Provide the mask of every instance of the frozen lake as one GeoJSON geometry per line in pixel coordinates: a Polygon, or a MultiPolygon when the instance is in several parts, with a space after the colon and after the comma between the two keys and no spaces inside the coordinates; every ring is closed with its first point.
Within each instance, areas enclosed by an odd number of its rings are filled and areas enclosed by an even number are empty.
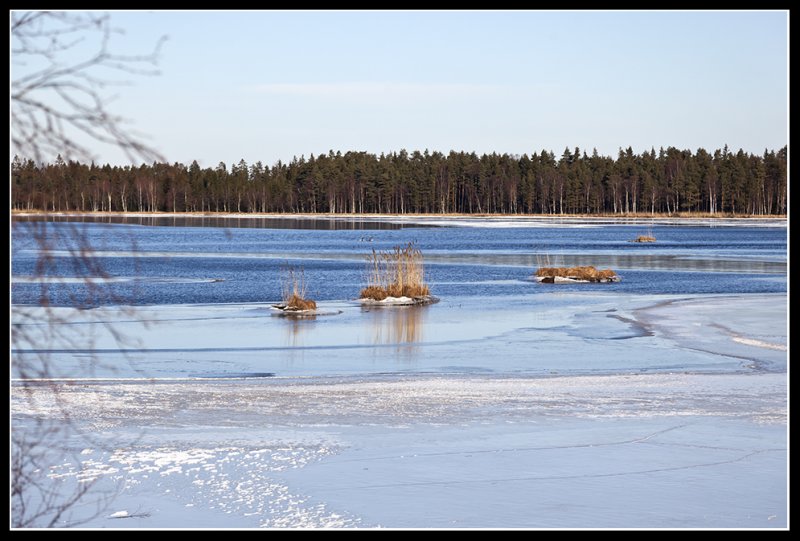
{"type": "Polygon", "coordinates": [[[100,527],[523,527],[783,528],[787,526],[787,233],[785,221],[634,223],[605,220],[379,219],[359,220],[127,218],[112,223],[36,222],[15,227],[12,240],[12,320],[26,338],[13,343],[12,406],[15,431],[33,431],[38,419],[74,426],[54,455],[49,480],[66,490],[93,479],[93,491],[115,494],[100,514],[92,503],[79,506],[58,524],[100,527]],[[364,281],[366,253],[415,240],[425,256],[427,276],[440,303],[424,307],[366,308],[353,301],[364,281]],[[301,266],[324,315],[301,319],[277,318],[268,305],[280,298],[280,267],[301,266]],[[540,264],[613,267],[623,278],[615,284],[535,284],[529,278],[540,264]],[[76,237],[93,247],[98,267],[75,265],[76,237]],[[55,239],[44,272],[38,235],[55,239]],[[645,232],[658,237],[654,245],[629,242],[645,232]],[[51,308],[37,306],[44,290],[52,301],[51,308]]]}

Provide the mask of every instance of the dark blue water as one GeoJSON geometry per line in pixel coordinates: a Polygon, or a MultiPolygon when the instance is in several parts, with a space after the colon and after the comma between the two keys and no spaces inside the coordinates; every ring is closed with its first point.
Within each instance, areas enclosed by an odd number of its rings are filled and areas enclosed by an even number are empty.
{"type": "Polygon", "coordinates": [[[356,299],[366,274],[365,256],[370,252],[414,241],[426,257],[426,273],[434,294],[441,296],[524,296],[553,291],[599,291],[622,294],[786,293],[787,228],[783,227],[738,227],[658,226],[606,225],[595,227],[404,227],[382,224],[344,226],[316,220],[312,229],[307,221],[260,221],[261,227],[221,227],[206,225],[146,225],[57,222],[15,223],[12,234],[12,302],[16,304],[49,304],[59,306],[93,306],[103,304],[165,304],[266,302],[280,299],[282,267],[291,266],[303,269],[310,297],[319,300],[356,299]],[[535,284],[528,279],[538,266],[579,264],[616,269],[623,281],[612,284],[535,284]],[[636,244],[629,240],[649,232],[659,240],[653,244],[636,244]],[[86,282],[85,277],[103,277],[108,280],[86,282]]]}

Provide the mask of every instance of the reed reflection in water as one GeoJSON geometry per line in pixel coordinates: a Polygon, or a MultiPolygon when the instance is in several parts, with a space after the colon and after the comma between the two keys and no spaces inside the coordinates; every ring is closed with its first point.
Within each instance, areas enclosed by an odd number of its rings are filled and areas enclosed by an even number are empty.
{"type": "Polygon", "coordinates": [[[306,333],[317,319],[317,315],[304,315],[302,316],[286,316],[282,318],[285,322],[284,326],[285,330],[285,346],[293,348],[302,348],[306,346],[306,333]]]}
{"type": "Polygon", "coordinates": [[[367,335],[371,337],[373,345],[390,345],[405,346],[417,344],[424,340],[424,329],[429,306],[394,306],[384,307],[364,306],[362,310],[368,330],[367,335]]]}

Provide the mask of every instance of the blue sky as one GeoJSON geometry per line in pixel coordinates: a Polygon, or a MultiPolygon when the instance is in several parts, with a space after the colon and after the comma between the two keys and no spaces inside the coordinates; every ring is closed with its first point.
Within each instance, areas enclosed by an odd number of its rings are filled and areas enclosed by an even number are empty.
{"type": "MultiPolygon", "coordinates": [[[[520,154],[552,150],[559,156],[566,145],[615,156],[619,148],[632,146],[635,152],[669,146],[690,149],[740,148],[757,153],[787,145],[787,12],[539,12],[535,11],[395,12],[112,12],[112,22],[126,33],[113,39],[111,48],[120,52],[148,52],[161,35],[166,35],[157,77],[128,77],[135,85],[113,90],[112,110],[125,118],[170,160],[212,166],[219,162],[258,161],[268,164],[298,156],[337,151],[458,150],[520,154]]],[[[97,146],[99,160],[124,164],[121,153],[97,146]]]]}

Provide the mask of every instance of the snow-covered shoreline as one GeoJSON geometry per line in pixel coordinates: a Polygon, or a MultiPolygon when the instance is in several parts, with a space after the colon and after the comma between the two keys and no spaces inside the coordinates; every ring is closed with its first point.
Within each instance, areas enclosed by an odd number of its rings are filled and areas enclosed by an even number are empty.
{"type": "Polygon", "coordinates": [[[298,214],[288,213],[272,214],[250,213],[182,213],[160,212],[156,213],[142,212],[31,212],[14,210],[11,217],[31,218],[42,217],[86,218],[92,221],[102,221],[109,218],[120,219],[156,219],[160,218],[222,220],[326,220],[346,222],[382,222],[387,223],[463,227],[595,227],[605,225],[688,225],[722,227],[788,227],[787,217],[701,217],[655,216],[649,217],[530,215],[467,215],[411,214],[402,215],[384,214],[298,214]]]}

